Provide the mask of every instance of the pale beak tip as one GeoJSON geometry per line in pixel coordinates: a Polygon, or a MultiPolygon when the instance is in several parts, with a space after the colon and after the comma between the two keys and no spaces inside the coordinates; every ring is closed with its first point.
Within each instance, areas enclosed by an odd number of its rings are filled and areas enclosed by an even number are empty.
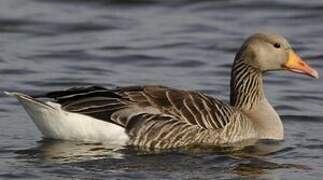
{"type": "Polygon", "coordinates": [[[315,70],[312,74],[312,75],[315,79],[319,79],[319,73],[315,70]]]}

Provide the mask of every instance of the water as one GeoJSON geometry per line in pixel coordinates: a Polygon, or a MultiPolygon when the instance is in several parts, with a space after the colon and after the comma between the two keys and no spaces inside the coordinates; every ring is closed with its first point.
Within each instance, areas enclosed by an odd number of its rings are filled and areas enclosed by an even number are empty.
{"type": "MultiPolygon", "coordinates": [[[[208,1],[186,0],[169,1],[147,0],[96,0],[92,1],[70,0],[0,0],[0,89],[37,93],[83,85],[98,84],[110,87],[140,84],[159,84],[182,89],[194,89],[224,99],[228,99],[229,71],[236,51],[246,37],[257,31],[276,31],[287,37],[297,52],[323,75],[323,44],[323,2],[319,0],[297,1],[288,0],[272,1],[208,1]]],[[[19,104],[12,98],[0,94],[0,179],[125,179],[129,178],[150,179],[231,179],[240,178],[279,179],[321,179],[323,174],[323,111],[323,80],[317,80],[287,72],[271,72],[266,77],[266,93],[268,98],[282,117],[285,128],[285,139],[282,143],[264,142],[241,152],[232,153],[215,151],[142,152],[127,148],[123,150],[115,151],[103,145],[75,142],[53,141],[42,139],[41,135],[19,104]]]]}

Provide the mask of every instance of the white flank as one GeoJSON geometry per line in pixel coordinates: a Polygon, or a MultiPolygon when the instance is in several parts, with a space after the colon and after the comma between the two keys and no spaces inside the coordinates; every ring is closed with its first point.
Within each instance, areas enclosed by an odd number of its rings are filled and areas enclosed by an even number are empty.
{"type": "Polygon", "coordinates": [[[93,118],[92,117],[76,113],[69,112],[62,110],[60,105],[56,103],[50,102],[43,102],[35,99],[26,95],[19,93],[14,93],[4,92],[8,95],[16,97],[21,103],[36,125],[45,137],[55,139],[71,140],[82,141],[90,141],[107,143],[113,145],[125,145],[129,138],[126,133],[124,128],[117,125],[93,118]]]}

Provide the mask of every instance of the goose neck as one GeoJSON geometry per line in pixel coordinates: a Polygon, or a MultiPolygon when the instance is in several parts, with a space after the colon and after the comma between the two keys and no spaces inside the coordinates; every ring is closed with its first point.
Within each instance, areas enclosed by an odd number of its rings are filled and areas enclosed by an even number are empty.
{"type": "Polygon", "coordinates": [[[235,107],[241,110],[252,110],[253,108],[257,103],[259,101],[265,98],[263,88],[263,82],[262,75],[261,71],[254,67],[245,63],[242,61],[233,64],[231,75],[230,94],[230,104],[235,107]]]}

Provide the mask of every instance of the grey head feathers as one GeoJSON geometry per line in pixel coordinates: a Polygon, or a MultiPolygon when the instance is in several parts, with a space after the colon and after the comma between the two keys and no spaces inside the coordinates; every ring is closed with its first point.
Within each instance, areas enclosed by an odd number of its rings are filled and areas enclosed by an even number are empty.
{"type": "Polygon", "coordinates": [[[268,33],[257,33],[249,37],[242,46],[238,52],[235,59],[235,63],[242,61],[247,64],[252,66],[261,71],[277,70],[282,69],[282,65],[288,60],[290,46],[288,42],[285,38],[280,35],[276,33],[272,33],[266,32],[268,33]]]}

